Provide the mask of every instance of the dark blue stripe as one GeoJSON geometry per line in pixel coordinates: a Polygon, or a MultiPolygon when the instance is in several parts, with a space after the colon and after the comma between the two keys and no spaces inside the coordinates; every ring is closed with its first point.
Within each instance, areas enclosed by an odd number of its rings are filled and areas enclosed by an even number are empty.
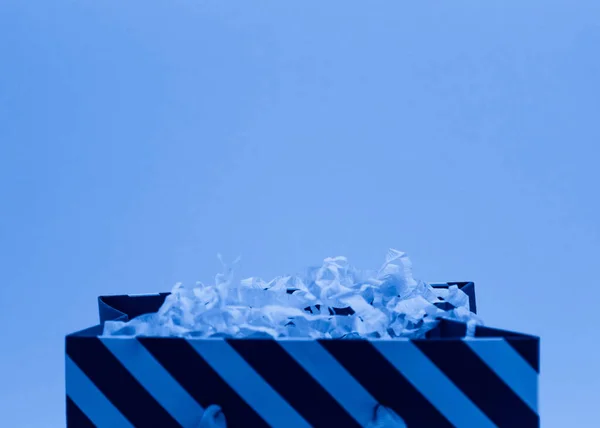
{"type": "Polygon", "coordinates": [[[360,424],[298,363],[274,340],[261,340],[228,339],[228,343],[239,353],[253,369],[295,409],[301,414],[306,421],[315,427],[335,427],[360,428],[360,424]]]}
{"type": "Polygon", "coordinates": [[[173,338],[142,338],[137,339],[171,375],[204,409],[213,404],[220,406],[226,418],[228,427],[245,427],[268,428],[268,424],[229,386],[207,362],[201,357],[185,339],[173,338]]]}
{"type": "Polygon", "coordinates": [[[415,345],[452,381],[499,427],[508,427],[533,428],[539,426],[539,416],[509,388],[505,382],[492,370],[461,340],[414,340],[415,345]]]}
{"type": "Polygon", "coordinates": [[[97,428],[92,422],[81,410],[67,395],[66,400],[66,410],[67,428],[97,428]]]}
{"type": "Polygon", "coordinates": [[[391,408],[403,418],[409,427],[452,428],[452,424],[382,355],[367,341],[361,340],[320,340],[320,342],[346,369],[381,405],[391,408]]]}
{"type": "Polygon", "coordinates": [[[122,365],[102,343],[98,338],[94,337],[79,338],[75,337],[67,339],[66,350],[67,354],[72,360],[88,377],[115,407],[135,426],[158,426],[166,428],[180,428],[181,426],[138,382],[122,365]]]}

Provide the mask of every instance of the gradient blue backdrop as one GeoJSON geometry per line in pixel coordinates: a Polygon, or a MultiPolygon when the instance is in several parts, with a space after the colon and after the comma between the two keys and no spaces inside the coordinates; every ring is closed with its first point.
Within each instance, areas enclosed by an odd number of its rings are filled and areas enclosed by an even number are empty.
{"type": "Polygon", "coordinates": [[[267,277],[298,270],[332,255],[347,255],[357,265],[378,268],[389,246],[410,252],[418,276],[426,280],[472,280],[477,282],[480,313],[488,324],[542,335],[541,411],[545,427],[597,427],[600,414],[597,314],[599,235],[600,1],[419,2],[299,1],[40,1],[0,0],[0,427],[64,427],[63,335],[97,322],[96,295],[166,291],[177,281],[209,280],[220,268],[216,253],[243,258],[241,274],[267,277]]]}

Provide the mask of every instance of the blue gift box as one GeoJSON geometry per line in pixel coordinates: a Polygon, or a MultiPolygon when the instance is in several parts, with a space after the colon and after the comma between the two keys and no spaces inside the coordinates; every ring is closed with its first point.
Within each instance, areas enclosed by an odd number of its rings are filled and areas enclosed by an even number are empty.
{"type": "MultiPolygon", "coordinates": [[[[466,324],[444,320],[423,339],[327,340],[292,339],[218,339],[155,337],[100,337],[106,320],[128,320],[140,315],[157,311],[169,293],[109,296],[99,298],[100,325],[66,336],[66,398],[67,426],[71,428],[174,427],[198,427],[204,410],[211,405],[220,405],[229,427],[266,427],[285,428],[308,427],[365,427],[373,418],[379,405],[391,408],[402,417],[408,427],[538,427],[539,337],[485,327],[476,327],[475,338],[465,338],[466,324]]],[[[471,310],[475,311],[474,283],[437,283],[433,287],[456,285],[469,295],[471,310]]],[[[341,313],[352,309],[340,308],[341,313]]]]}

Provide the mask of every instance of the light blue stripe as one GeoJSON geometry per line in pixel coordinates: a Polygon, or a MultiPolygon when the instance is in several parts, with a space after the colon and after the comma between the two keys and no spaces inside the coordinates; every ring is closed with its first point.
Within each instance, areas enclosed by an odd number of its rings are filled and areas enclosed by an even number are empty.
{"type": "Polygon", "coordinates": [[[365,427],[372,421],[376,407],[378,403],[340,364],[334,357],[330,354],[316,341],[281,340],[279,344],[347,411],[361,426],[365,427]]]}
{"type": "Polygon", "coordinates": [[[108,349],[135,378],[175,420],[185,427],[192,426],[200,420],[204,410],[187,392],[146,349],[139,341],[129,338],[110,337],[112,338],[101,338],[102,342],[108,349]]]}
{"type": "Polygon", "coordinates": [[[459,388],[444,375],[442,371],[425,356],[411,341],[373,341],[372,343],[385,358],[392,363],[397,370],[418,390],[457,428],[463,427],[468,428],[476,427],[481,428],[495,428],[496,426],[474,403],[469,400],[459,388]]]}
{"type": "Polygon", "coordinates": [[[113,405],[68,356],[66,356],[66,365],[65,369],[66,377],[66,393],[85,415],[99,428],[135,428],[113,405]]]}
{"type": "Polygon", "coordinates": [[[216,339],[202,340],[192,339],[188,341],[196,351],[223,379],[229,385],[270,425],[274,428],[311,428],[309,424],[275,391],[254,370],[225,340],[216,339]]]}
{"type": "Polygon", "coordinates": [[[486,339],[465,340],[463,341],[500,377],[536,414],[538,410],[538,375],[535,371],[518,353],[511,345],[501,338],[486,339]]]}

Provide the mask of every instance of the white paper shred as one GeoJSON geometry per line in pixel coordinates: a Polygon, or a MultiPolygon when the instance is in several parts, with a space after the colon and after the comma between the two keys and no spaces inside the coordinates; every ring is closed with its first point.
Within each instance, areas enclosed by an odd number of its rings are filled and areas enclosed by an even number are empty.
{"type": "Polygon", "coordinates": [[[360,270],[351,266],[345,257],[326,258],[321,267],[308,269],[304,275],[278,277],[268,282],[255,277],[234,281],[234,267],[238,260],[231,266],[224,265],[224,272],[216,275],[214,284],[208,285],[198,283],[192,288],[177,283],[157,313],[143,315],[128,322],[106,321],[103,335],[112,336],[248,337],[265,335],[277,338],[295,337],[308,338],[394,338],[398,337],[413,338],[424,337],[425,333],[435,327],[441,317],[467,323],[469,336],[473,334],[475,326],[481,324],[481,320],[469,310],[468,296],[454,285],[446,289],[435,289],[428,284],[413,277],[411,262],[405,253],[390,249],[384,264],[378,271],[360,270]],[[455,308],[445,312],[434,304],[445,302],[452,304],[455,308]]]}

